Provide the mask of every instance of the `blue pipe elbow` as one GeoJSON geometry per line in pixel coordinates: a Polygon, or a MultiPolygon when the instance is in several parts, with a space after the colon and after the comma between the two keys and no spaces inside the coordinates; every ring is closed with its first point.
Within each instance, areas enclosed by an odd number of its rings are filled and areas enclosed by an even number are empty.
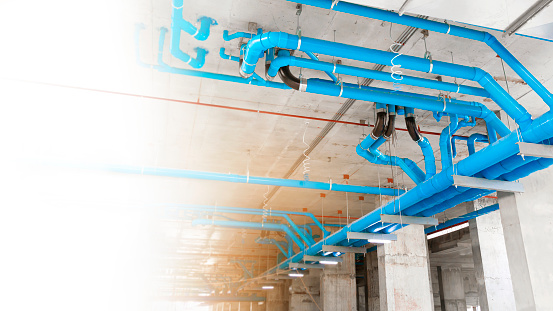
{"type": "Polygon", "coordinates": [[[203,16],[196,21],[200,22],[200,27],[198,28],[193,25],[188,21],[184,20],[183,15],[183,0],[173,0],[172,23],[171,28],[173,32],[177,33],[180,38],[180,31],[182,30],[193,36],[196,39],[200,41],[205,41],[209,37],[210,33],[210,27],[217,24],[216,20],[209,17],[203,16]]]}
{"type": "Polygon", "coordinates": [[[254,34],[242,32],[237,32],[233,34],[229,34],[229,32],[228,30],[224,30],[223,33],[223,37],[224,41],[230,41],[237,38],[242,38],[251,39],[254,35],[254,34]]]}
{"type": "Polygon", "coordinates": [[[429,179],[436,174],[436,166],[435,159],[432,147],[426,137],[421,138],[417,143],[421,149],[422,152],[424,157],[425,169],[426,172],[424,180],[428,180],[429,179]]]}
{"type": "Polygon", "coordinates": [[[469,156],[475,153],[475,142],[488,142],[488,137],[485,135],[477,133],[473,133],[475,134],[470,135],[467,141],[467,145],[469,153],[469,156]]]}

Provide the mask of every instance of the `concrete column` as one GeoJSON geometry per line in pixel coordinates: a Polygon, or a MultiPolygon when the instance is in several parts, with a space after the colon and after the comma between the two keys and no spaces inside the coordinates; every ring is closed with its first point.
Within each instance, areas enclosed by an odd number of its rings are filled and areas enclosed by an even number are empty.
{"type": "Polygon", "coordinates": [[[501,219],[503,227],[508,258],[517,310],[544,310],[551,309],[553,302],[553,297],[550,292],[553,282],[553,265],[551,264],[553,256],[553,244],[551,240],[553,233],[553,169],[549,168],[522,179],[521,181],[526,191],[520,194],[504,193],[498,193],[501,219]]]}
{"type": "Polygon", "coordinates": [[[426,237],[424,233],[424,227],[419,225],[410,225],[394,232],[397,236],[397,241],[387,244],[379,245],[377,250],[378,258],[380,310],[433,310],[432,293],[430,279],[428,253],[426,237]]]}
{"type": "MultiPolygon", "coordinates": [[[[553,304],[553,297],[550,292],[553,276],[553,266],[550,259],[553,258],[553,244],[551,240],[553,233],[553,168],[549,167],[520,180],[524,186],[525,192],[520,194],[504,193],[498,192],[501,220],[504,232],[505,241],[515,300],[516,310],[549,310],[553,304]]],[[[500,118],[507,124],[505,113],[501,109],[500,118]]],[[[511,130],[516,124],[510,119],[511,130]]]]}
{"type": "Polygon", "coordinates": [[[293,279],[290,288],[290,292],[289,311],[318,311],[321,303],[320,300],[320,278],[321,270],[317,269],[310,269],[309,274],[300,279],[301,278],[293,279]]]}
{"type": "Polygon", "coordinates": [[[325,310],[340,311],[357,311],[356,294],[355,265],[355,254],[351,253],[346,254],[342,255],[343,262],[338,264],[338,265],[326,267],[321,274],[320,281],[321,309],[325,310]]]}
{"type": "Polygon", "coordinates": [[[366,311],[379,311],[380,309],[379,277],[378,268],[378,259],[377,252],[373,251],[372,253],[367,253],[365,257],[367,273],[367,292],[366,290],[367,298],[365,299],[367,307],[366,311]]]}
{"type": "MultiPolygon", "coordinates": [[[[478,303],[482,311],[509,310],[516,310],[514,295],[505,242],[501,220],[500,211],[481,216],[469,221],[469,225],[474,265],[474,273],[476,278],[478,290],[478,303]]],[[[471,212],[480,208],[494,204],[496,200],[483,198],[470,203],[467,212],[471,212]]]]}
{"type": "Polygon", "coordinates": [[[266,306],[266,310],[277,311],[288,311],[289,297],[289,286],[290,282],[285,281],[280,284],[275,284],[274,289],[267,291],[266,306]]]}
{"type": "Polygon", "coordinates": [[[441,273],[442,280],[443,286],[443,293],[445,309],[447,311],[466,311],[467,309],[465,297],[465,291],[463,279],[463,275],[460,267],[458,268],[442,268],[441,273]]]}

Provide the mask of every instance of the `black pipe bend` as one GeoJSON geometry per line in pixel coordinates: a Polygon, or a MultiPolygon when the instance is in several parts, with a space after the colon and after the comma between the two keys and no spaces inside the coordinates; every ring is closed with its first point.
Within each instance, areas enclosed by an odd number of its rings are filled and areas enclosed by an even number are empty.
{"type": "Polygon", "coordinates": [[[299,90],[300,86],[300,79],[292,74],[290,70],[289,66],[284,66],[279,69],[278,74],[279,72],[279,76],[283,83],[284,83],[291,88],[295,90],[299,90]]]}
{"type": "Polygon", "coordinates": [[[414,115],[410,116],[406,116],[405,119],[406,126],[410,136],[411,137],[413,141],[417,142],[421,139],[421,135],[417,128],[416,124],[415,117],[414,115]]]}
{"type": "Polygon", "coordinates": [[[371,134],[371,137],[374,139],[378,138],[382,136],[385,130],[386,126],[386,115],[387,115],[386,111],[378,111],[377,114],[375,125],[371,134]]]}
{"type": "Polygon", "coordinates": [[[390,113],[388,117],[388,122],[385,133],[384,132],[384,137],[387,141],[392,136],[395,129],[395,117],[396,117],[395,113],[390,113]]]}

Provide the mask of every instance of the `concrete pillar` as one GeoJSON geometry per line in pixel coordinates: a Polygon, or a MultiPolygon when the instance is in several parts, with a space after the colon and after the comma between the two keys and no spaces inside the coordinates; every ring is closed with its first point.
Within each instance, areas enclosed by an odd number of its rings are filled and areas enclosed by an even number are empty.
{"type": "Polygon", "coordinates": [[[553,244],[551,240],[553,233],[553,169],[549,168],[522,179],[521,181],[526,191],[520,194],[504,193],[498,193],[501,219],[503,227],[509,265],[517,310],[549,310],[553,304],[553,297],[550,292],[553,282],[553,265],[551,264],[553,256],[553,244]]]}
{"type": "MultiPolygon", "coordinates": [[[[550,292],[553,276],[553,265],[550,264],[553,257],[553,243],[550,242],[553,235],[553,168],[550,167],[519,180],[524,186],[525,192],[517,194],[498,192],[498,200],[500,207],[500,212],[504,235],[516,306],[516,310],[549,310],[553,304],[553,297],[550,292]]],[[[508,124],[506,114],[501,109],[500,116],[502,121],[514,128],[515,124],[511,119],[508,124]]]]}
{"type": "Polygon", "coordinates": [[[466,311],[467,309],[465,297],[465,291],[463,279],[463,275],[460,267],[455,267],[453,268],[442,268],[441,273],[442,280],[443,286],[443,293],[445,309],[447,311],[466,311]]]}
{"type": "Polygon", "coordinates": [[[321,310],[344,311],[357,311],[356,294],[355,265],[355,254],[351,253],[346,254],[342,255],[343,262],[338,264],[338,265],[326,267],[321,274],[320,280],[321,310]]]}
{"type": "Polygon", "coordinates": [[[367,306],[366,311],[379,311],[380,309],[379,277],[378,268],[378,260],[377,251],[372,251],[374,252],[367,253],[365,257],[367,273],[367,291],[366,289],[367,298],[364,300],[367,306]]]}
{"type": "MultiPolygon", "coordinates": [[[[469,221],[469,225],[474,265],[474,273],[476,278],[478,290],[478,303],[482,311],[511,310],[516,310],[514,295],[505,242],[501,220],[500,211],[481,216],[469,221]]],[[[495,203],[495,199],[483,198],[470,203],[467,213],[495,203]]]]}
{"type": "Polygon", "coordinates": [[[290,282],[284,281],[280,284],[275,284],[274,289],[267,291],[266,306],[266,310],[277,311],[288,311],[289,297],[289,286],[290,282]]]}
{"type": "Polygon", "coordinates": [[[397,236],[397,241],[387,244],[379,245],[377,250],[378,258],[380,310],[384,311],[393,310],[433,310],[432,293],[430,279],[428,253],[426,237],[424,233],[424,227],[419,225],[410,225],[394,232],[397,236]]]}
{"type": "Polygon", "coordinates": [[[321,303],[320,300],[320,278],[321,270],[317,269],[310,269],[309,274],[301,278],[293,279],[290,288],[290,292],[289,311],[318,311],[321,303]]]}

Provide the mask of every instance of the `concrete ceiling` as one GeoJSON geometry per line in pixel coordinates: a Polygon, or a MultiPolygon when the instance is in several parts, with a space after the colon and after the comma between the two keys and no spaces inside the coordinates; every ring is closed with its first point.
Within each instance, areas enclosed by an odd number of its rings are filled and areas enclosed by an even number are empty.
{"type": "MultiPolygon", "coordinates": [[[[66,159],[197,170],[282,178],[305,149],[302,137],[309,144],[327,123],[311,120],[307,126],[304,119],[214,108],[161,100],[129,97],[79,90],[63,91],[47,86],[32,85],[33,92],[21,91],[19,96],[29,102],[51,97],[58,100],[44,107],[32,106],[38,113],[25,122],[42,127],[38,147],[25,146],[23,154],[62,158],[66,159]],[[53,139],[73,139],[72,147],[52,144],[53,139]],[[101,142],[101,148],[91,149],[90,142],[101,142]],[[60,110],[72,116],[70,120],[59,116],[60,110]]],[[[129,3],[100,2],[87,8],[88,16],[70,16],[42,29],[34,29],[39,46],[44,47],[44,56],[32,52],[33,45],[23,42],[19,54],[4,50],[1,59],[26,59],[28,66],[5,62],[9,78],[48,82],[97,89],[121,91],[173,99],[320,118],[332,118],[345,99],[163,73],[137,66],[134,62],[134,23],[145,23],[146,29],[141,33],[139,48],[142,61],[155,64],[159,28],[170,26],[171,1],[140,0],[129,3]],[[92,22],[96,25],[78,32],[60,33],[67,26],[92,22]],[[89,16],[103,16],[105,23],[89,16]]],[[[201,46],[209,51],[203,71],[238,75],[238,63],[219,58],[219,47],[225,47],[228,54],[238,56],[238,40],[227,42],[222,41],[222,31],[248,31],[248,23],[255,23],[265,31],[295,32],[297,27],[296,4],[282,0],[219,0],[215,1],[185,1],[184,18],[192,22],[204,14],[217,20],[208,40],[201,42],[183,36],[181,48],[185,52],[201,46]]],[[[394,186],[412,188],[414,183],[398,169],[373,165],[356,155],[355,146],[371,129],[357,125],[337,124],[310,155],[310,180],[344,183],[343,174],[350,175],[349,184],[375,186],[392,186],[386,178],[394,178],[394,186]]],[[[168,253],[209,254],[203,257],[194,257],[194,263],[208,266],[207,271],[218,271],[216,263],[228,265],[228,258],[216,256],[223,254],[239,257],[250,252],[261,262],[257,272],[272,264],[277,252],[275,247],[253,243],[259,232],[214,228],[192,228],[189,221],[164,216],[160,227],[168,253]],[[262,256],[270,256],[269,262],[261,260],[262,256]]],[[[273,187],[166,178],[118,176],[120,183],[133,183],[128,193],[140,193],[139,199],[133,198],[125,202],[156,205],[185,203],[258,208],[263,205],[264,194],[273,187]]],[[[406,27],[375,20],[304,6],[300,19],[303,36],[386,50],[406,27]]],[[[378,198],[325,191],[326,197],[321,199],[321,191],[281,188],[268,203],[268,208],[299,211],[304,208],[317,215],[338,216],[339,209],[353,217],[359,217],[375,209],[378,198]]],[[[490,73],[502,86],[506,83],[500,59],[484,44],[431,32],[425,43],[435,60],[480,67],[490,73]]],[[[499,32],[492,32],[548,89],[553,89],[553,45],[549,42],[518,36],[502,38],[499,32]]],[[[510,93],[535,116],[546,111],[546,106],[510,68],[505,68],[510,93]]],[[[527,6],[510,1],[501,7],[509,10],[508,16],[485,9],[478,10],[477,20],[490,19],[490,25],[471,20],[458,21],[500,28],[524,11],[527,6]]],[[[406,11],[456,23],[457,15],[441,1],[419,1],[406,11]]],[[[421,151],[405,132],[398,131],[395,143],[382,149],[402,157],[409,157],[423,167],[421,151]]],[[[421,130],[437,133],[427,136],[434,149],[439,170],[438,135],[447,124],[447,117],[438,123],[429,112],[417,111],[417,120],[421,130]]],[[[341,120],[356,122],[364,120],[374,123],[373,103],[357,101],[341,120]]],[[[403,48],[402,53],[422,57],[426,51],[423,36],[418,31],[403,48]]],[[[170,40],[166,40],[164,60],[173,67],[188,68],[183,63],[168,54],[170,40]]],[[[360,1],[365,4],[392,8],[399,7],[402,1],[360,1]]],[[[481,121],[473,128],[464,128],[457,134],[486,133],[481,121]]],[[[403,90],[438,96],[438,91],[402,86],[403,90]]],[[[459,160],[469,155],[466,146],[458,141],[459,160]]],[[[342,63],[369,68],[373,65],[344,59],[342,63]]],[[[325,77],[319,73],[305,70],[301,73],[308,77],[325,77]]],[[[464,100],[483,101],[477,97],[449,94],[464,100]]],[[[303,179],[301,167],[291,175],[291,179],[303,179]]],[[[391,88],[390,83],[375,81],[371,86],[391,88]]],[[[431,78],[435,75],[406,71],[410,75],[431,78]]],[[[326,218],[326,222],[343,223],[346,219],[326,218]]],[[[500,109],[492,102],[483,100],[489,109],[500,109]]],[[[6,4],[16,9],[22,5],[13,1],[6,4]]],[[[403,117],[398,117],[397,126],[404,128],[403,117]]],[[[342,77],[346,81],[357,83],[354,77],[342,77]]],[[[36,14],[37,25],[46,17],[36,14]]],[[[247,217],[242,220],[260,221],[259,217],[247,217]]],[[[466,85],[476,86],[472,81],[457,81],[466,85]]],[[[17,85],[11,88],[29,89],[28,85],[17,85]]],[[[321,55],[321,60],[332,61],[332,57],[321,55]]],[[[258,66],[257,73],[264,77],[262,66],[258,66]]],[[[37,9],[48,9],[37,1],[37,9]]],[[[454,82],[452,78],[444,77],[444,81],[454,82]]],[[[307,220],[295,218],[300,224],[307,220]]]]}

